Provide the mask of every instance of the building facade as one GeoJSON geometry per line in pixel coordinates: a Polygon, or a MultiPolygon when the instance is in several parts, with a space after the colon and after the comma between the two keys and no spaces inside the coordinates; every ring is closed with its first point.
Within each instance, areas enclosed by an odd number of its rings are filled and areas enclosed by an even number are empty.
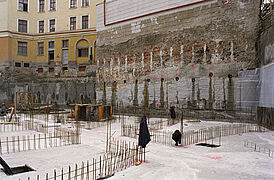
{"type": "MultiPolygon", "coordinates": [[[[101,0],[7,0],[2,0],[0,3],[0,9],[1,13],[0,22],[0,73],[2,81],[11,83],[16,81],[16,88],[19,83],[30,82],[36,82],[43,83],[43,81],[61,81],[66,80],[79,81],[84,78],[88,78],[88,81],[93,81],[96,72],[95,72],[96,34],[96,5],[101,0]]],[[[42,103],[49,103],[50,99],[45,94],[42,103]]],[[[2,95],[2,99],[9,99],[8,95],[2,95]]],[[[1,91],[8,91],[6,88],[1,91]]]]}

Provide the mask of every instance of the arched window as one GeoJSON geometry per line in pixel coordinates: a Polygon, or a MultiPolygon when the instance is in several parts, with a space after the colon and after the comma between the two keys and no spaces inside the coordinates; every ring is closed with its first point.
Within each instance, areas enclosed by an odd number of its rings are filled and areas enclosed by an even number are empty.
{"type": "Polygon", "coordinates": [[[90,52],[89,54],[90,45],[89,41],[86,39],[81,39],[76,42],[75,55],[75,59],[77,63],[88,63],[90,58],[89,59],[90,52]]]}

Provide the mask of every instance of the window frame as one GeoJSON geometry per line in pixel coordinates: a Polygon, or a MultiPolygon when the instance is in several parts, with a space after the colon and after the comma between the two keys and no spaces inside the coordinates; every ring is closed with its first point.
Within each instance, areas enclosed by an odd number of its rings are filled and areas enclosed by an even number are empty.
{"type": "Polygon", "coordinates": [[[42,0],[38,0],[38,12],[41,13],[45,12],[46,6],[46,0],[43,0],[44,4],[44,6],[43,11],[39,11],[41,10],[40,7],[41,4],[40,4],[42,0]]]}
{"type": "Polygon", "coordinates": [[[48,49],[50,50],[55,49],[55,41],[53,40],[49,40],[48,43],[48,49]],[[50,47],[50,43],[53,43],[53,47],[50,47]]]}
{"type": "Polygon", "coordinates": [[[89,56],[89,48],[87,47],[79,47],[81,48],[77,48],[77,57],[80,58],[85,58],[89,56]],[[87,50],[86,51],[84,54],[84,56],[82,56],[83,50],[87,50]],[[80,57],[80,53],[81,51],[81,55],[80,57]]]}
{"type": "Polygon", "coordinates": [[[81,0],[81,7],[89,7],[90,5],[90,1],[88,0],[81,0]]]}
{"type": "Polygon", "coordinates": [[[28,20],[24,19],[19,19],[18,17],[17,22],[17,32],[24,33],[28,33],[29,25],[29,24],[28,20]],[[26,21],[27,25],[26,23],[26,32],[19,31],[19,26],[20,28],[19,22],[22,21],[26,21]]]}
{"type": "Polygon", "coordinates": [[[17,10],[23,12],[29,12],[29,0],[17,0],[17,10]],[[20,1],[24,1],[22,2],[27,1],[27,11],[24,11],[24,4],[26,3],[20,3],[20,1]],[[21,11],[20,7],[20,4],[23,4],[23,8],[21,11]]]}
{"type": "Polygon", "coordinates": [[[20,56],[28,56],[28,43],[24,41],[17,41],[17,55],[20,56]],[[20,42],[21,45],[19,45],[20,42]],[[21,51],[18,50],[21,49],[21,51]],[[25,52],[26,54],[23,53],[25,52]],[[25,51],[24,50],[25,48],[25,51]]]}
{"type": "Polygon", "coordinates": [[[81,29],[89,29],[89,15],[82,15],[81,18],[81,29]],[[83,28],[83,17],[87,17],[87,28],[83,28]]]}
{"type": "Polygon", "coordinates": [[[47,10],[52,11],[57,11],[57,0],[47,0],[49,1],[48,6],[49,9],[47,10]],[[55,4],[55,9],[53,9],[51,8],[51,4],[55,4]],[[53,1],[54,1],[54,3],[50,3],[53,1]]]}
{"type": "Polygon", "coordinates": [[[48,22],[48,32],[52,33],[56,32],[56,19],[54,18],[55,19],[49,19],[48,22]],[[49,23],[53,20],[54,20],[55,24],[54,22],[54,31],[51,31],[51,24],[49,23]]]}
{"type": "Polygon", "coordinates": [[[44,56],[44,47],[44,42],[37,42],[37,56],[44,56]],[[39,44],[42,44],[43,46],[41,47],[40,48],[39,44]],[[43,49],[42,50],[42,51],[39,50],[43,49]],[[41,52],[42,52],[42,53],[41,54],[41,52]]]}
{"type": "Polygon", "coordinates": [[[48,41],[47,42],[47,53],[48,57],[47,58],[49,62],[52,61],[56,60],[55,59],[55,41],[54,40],[50,40],[48,41]],[[49,53],[51,51],[53,51],[53,59],[48,59],[50,58],[49,53]],[[49,46],[49,45],[52,41],[54,46],[52,47],[49,46]]]}
{"type": "Polygon", "coordinates": [[[78,2],[77,0],[69,0],[69,8],[77,8],[78,2]],[[71,3],[74,2],[75,2],[75,4],[71,3]]]}
{"type": "Polygon", "coordinates": [[[69,17],[69,30],[77,30],[77,17],[76,16],[73,16],[69,17]],[[71,18],[75,18],[75,29],[71,29],[71,21],[72,23],[71,18]]]}
{"type": "Polygon", "coordinates": [[[38,33],[45,33],[45,20],[38,20],[38,26],[37,24],[38,28],[36,29],[38,29],[38,33]],[[42,27],[41,25],[40,27],[40,21],[41,22],[43,22],[43,26],[43,32],[40,32],[40,28],[41,26],[42,27]]]}
{"type": "Polygon", "coordinates": [[[64,39],[63,41],[62,39],[62,49],[69,49],[69,40],[68,39],[64,39]],[[67,46],[64,46],[65,43],[63,42],[67,42],[67,46]]]}

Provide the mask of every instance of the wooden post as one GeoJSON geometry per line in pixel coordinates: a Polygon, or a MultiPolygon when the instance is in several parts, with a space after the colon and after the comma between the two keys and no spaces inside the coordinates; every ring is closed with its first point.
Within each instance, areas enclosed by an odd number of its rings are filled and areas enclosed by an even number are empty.
{"type": "Polygon", "coordinates": [[[93,180],[96,180],[95,173],[95,168],[94,161],[94,157],[93,160],[93,180]]]}
{"type": "Polygon", "coordinates": [[[89,160],[87,160],[87,171],[86,180],[89,180],[89,160]]]}
{"type": "Polygon", "coordinates": [[[96,174],[96,159],[93,160],[95,160],[94,164],[94,168],[95,180],[97,179],[96,174]]]}
{"type": "Polygon", "coordinates": [[[34,150],[36,150],[36,142],[35,133],[34,135],[33,144],[34,150]]]}
{"type": "Polygon", "coordinates": [[[38,138],[39,138],[38,143],[38,148],[41,149],[41,143],[40,142],[41,138],[39,133],[38,138]]]}
{"type": "MultiPolygon", "coordinates": [[[[105,177],[107,174],[107,160],[104,154],[104,159],[105,173],[105,177]]],[[[94,161],[94,160],[93,159],[93,161],[94,161]]]]}
{"type": "Polygon", "coordinates": [[[64,180],[64,172],[62,167],[61,174],[61,180],[64,180]]]}
{"type": "Polygon", "coordinates": [[[106,139],[107,137],[106,142],[106,154],[108,151],[108,120],[107,122],[107,135],[106,139]]]}
{"type": "Polygon", "coordinates": [[[84,180],[84,162],[82,161],[81,174],[81,180],[84,180]]]}
{"type": "Polygon", "coordinates": [[[111,143],[111,138],[112,134],[111,125],[111,120],[109,120],[109,126],[110,124],[109,131],[110,131],[109,134],[109,151],[110,153],[111,143]]]}
{"type": "Polygon", "coordinates": [[[15,138],[16,137],[12,136],[12,143],[13,149],[13,153],[15,153],[15,138]]]}
{"type": "Polygon", "coordinates": [[[76,177],[78,176],[77,172],[78,168],[77,170],[77,164],[75,164],[75,173],[74,180],[75,180],[79,179],[76,177]]]}
{"type": "Polygon", "coordinates": [[[20,143],[19,136],[17,136],[17,142],[18,148],[18,152],[20,152],[20,143]]]}
{"type": "Polygon", "coordinates": [[[102,159],[100,155],[100,175],[102,175],[102,165],[101,161],[102,159]]]}
{"type": "Polygon", "coordinates": [[[7,152],[9,155],[9,145],[8,136],[6,139],[7,148],[7,152]]]}
{"type": "Polygon", "coordinates": [[[47,148],[47,137],[45,136],[47,136],[45,132],[44,137],[45,143],[45,147],[43,148],[47,148]]]}
{"type": "Polygon", "coordinates": [[[71,166],[69,166],[68,179],[69,180],[71,180],[71,166]]]}
{"type": "Polygon", "coordinates": [[[145,147],[143,153],[144,151],[144,163],[145,161],[145,147]]]}
{"type": "Polygon", "coordinates": [[[56,169],[54,169],[54,180],[58,180],[56,178],[56,169]]]}

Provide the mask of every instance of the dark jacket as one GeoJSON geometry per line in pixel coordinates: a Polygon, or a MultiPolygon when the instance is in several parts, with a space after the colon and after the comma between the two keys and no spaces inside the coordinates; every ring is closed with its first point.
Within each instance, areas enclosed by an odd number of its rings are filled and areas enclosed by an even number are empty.
{"type": "Polygon", "coordinates": [[[170,107],[170,115],[172,119],[175,119],[176,117],[176,113],[174,108],[172,107],[170,107]]]}
{"type": "Polygon", "coordinates": [[[147,144],[151,141],[150,136],[150,135],[147,124],[146,117],[147,116],[143,116],[140,124],[139,134],[139,138],[138,145],[141,146],[143,147],[141,148],[145,148],[147,144]]]}
{"type": "Polygon", "coordinates": [[[176,130],[172,135],[172,139],[177,143],[181,144],[181,132],[178,130],[176,130]]]}

